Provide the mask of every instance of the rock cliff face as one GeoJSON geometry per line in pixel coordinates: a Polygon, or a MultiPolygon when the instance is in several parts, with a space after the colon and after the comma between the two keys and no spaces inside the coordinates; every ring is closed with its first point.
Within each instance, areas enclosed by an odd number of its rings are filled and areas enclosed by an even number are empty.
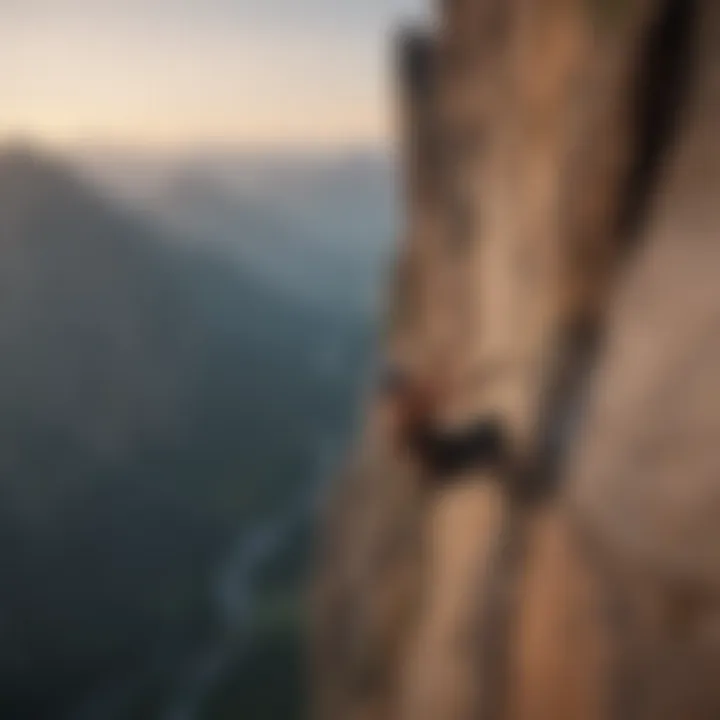
{"type": "Polygon", "coordinates": [[[399,253],[396,294],[385,352],[406,378],[403,390],[383,391],[370,399],[366,433],[330,508],[315,588],[314,673],[318,718],[416,719],[523,718],[718,717],[720,696],[710,680],[720,668],[720,646],[711,629],[717,608],[717,539],[711,518],[720,482],[717,470],[720,410],[713,374],[718,303],[717,138],[720,11],[712,0],[593,0],[449,0],[441,4],[436,28],[401,38],[407,228],[399,253]],[[419,396],[426,397],[420,422],[431,435],[453,439],[478,422],[492,423],[504,438],[503,461],[479,451],[449,475],[429,465],[403,432],[419,396]]]}

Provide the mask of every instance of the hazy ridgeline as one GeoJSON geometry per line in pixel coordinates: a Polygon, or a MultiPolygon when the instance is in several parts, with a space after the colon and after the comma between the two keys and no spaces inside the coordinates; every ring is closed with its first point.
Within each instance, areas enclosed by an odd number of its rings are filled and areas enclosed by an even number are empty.
{"type": "Polygon", "coordinates": [[[0,540],[0,716],[11,719],[211,720],[228,717],[287,718],[300,711],[302,679],[297,638],[301,580],[313,496],[347,439],[363,374],[371,355],[376,295],[388,258],[393,225],[389,164],[382,156],[358,155],[342,158],[156,157],[87,151],[59,161],[23,147],[0,150],[0,540]]]}

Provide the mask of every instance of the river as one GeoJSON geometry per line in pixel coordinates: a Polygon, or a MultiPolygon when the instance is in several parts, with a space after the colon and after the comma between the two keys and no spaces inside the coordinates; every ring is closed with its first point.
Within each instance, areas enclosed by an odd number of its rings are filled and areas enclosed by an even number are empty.
{"type": "Polygon", "coordinates": [[[255,603],[256,579],[265,567],[284,551],[305,522],[315,513],[318,499],[326,484],[337,458],[337,444],[324,439],[317,450],[316,483],[277,514],[259,522],[249,530],[241,531],[230,550],[218,566],[212,586],[212,604],[219,630],[214,640],[193,659],[189,671],[177,688],[160,720],[202,720],[203,705],[213,691],[226,677],[230,668],[237,669],[238,658],[249,644],[252,633],[252,613],[255,603]]]}

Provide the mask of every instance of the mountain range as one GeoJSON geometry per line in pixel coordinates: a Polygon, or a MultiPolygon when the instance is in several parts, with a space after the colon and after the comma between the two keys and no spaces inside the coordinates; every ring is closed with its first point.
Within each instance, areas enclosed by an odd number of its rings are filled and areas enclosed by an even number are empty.
{"type": "MultiPolygon", "coordinates": [[[[213,632],[211,577],[216,566],[247,527],[293,498],[314,493],[328,447],[341,448],[350,432],[365,370],[372,356],[373,313],[349,292],[343,275],[326,285],[318,278],[337,275],[339,264],[303,276],[288,290],[288,267],[329,244],[308,225],[274,218],[214,175],[209,181],[199,172],[176,174],[158,195],[131,198],[109,179],[93,181],[86,161],[67,162],[24,146],[0,149],[0,561],[4,584],[0,596],[0,715],[19,719],[70,718],[103,688],[142,678],[125,712],[103,707],[92,718],[153,719],[179,672],[213,632]]],[[[302,553],[299,545],[283,560],[282,592],[295,593],[302,553]]],[[[385,247],[380,244],[364,271],[377,285],[385,247]]],[[[336,250],[340,265],[352,268],[358,249],[336,250]]]]}

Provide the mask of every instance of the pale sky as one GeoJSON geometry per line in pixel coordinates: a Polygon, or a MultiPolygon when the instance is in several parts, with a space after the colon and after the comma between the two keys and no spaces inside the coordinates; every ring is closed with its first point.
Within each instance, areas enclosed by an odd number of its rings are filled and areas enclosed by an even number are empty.
{"type": "Polygon", "coordinates": [[[23,136],[58,144],[82,140],[140,144],[177,144],[220,141],[254,145],[369,144],[385,142],[392,126],[388,44],[390,31],[399,20],[422,18],[434,0],[0,0],[0,137],[23,136]]]}

